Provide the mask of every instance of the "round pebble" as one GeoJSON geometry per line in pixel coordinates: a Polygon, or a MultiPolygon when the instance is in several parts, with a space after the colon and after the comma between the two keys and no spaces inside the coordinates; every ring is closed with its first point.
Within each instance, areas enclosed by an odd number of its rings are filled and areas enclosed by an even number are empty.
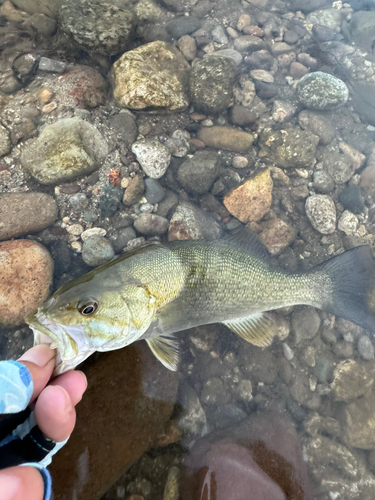
{"type": "Polygon", "coordinates": [[[234,168],[241,169],[246,168],[248,165],[248,159],[245,157],[239,156],[235,156],[232,161],[232,165],[234,168]]]}
{"type": "Polygon", "coordinates": [[[307,198],[305,205],[306,214],[312,225],[320,234],[329,234],[334,232],[336,228],[336,208],[332,198],[326,195],[321,195],[312,195],[307,198]]]}
{"type": "Polygon", "coordinates": [[[96,237],[91,237],[85,240],[82,247],[82,257],[85,263],[90,266],[95,267],[106,263],[113,259],[115,254],[114,250],[110,241],[105,238],[101,236],[94,236],[96,237]]]}
{"type": "Polygon", "coordinates": [[[327,73],[319,72],[313,72],[302,77],[298,83],[297,88],[297,95],[301,103],[308,108],[316,110],[328,110],[333,109],[343,104],[347,101],[349,94],[346,84],[341,80],[327,73]]]}
{"type": "Polygon", "coordinates": [[[149,203],[153,204],[158,203],[159,203],[164,199],[165,195],[166,192],[164,187],[157,181],[155,179],[147,178],[145,181],[145,197],[149,203]]]}
{"type": "Polygon", "coordinates": [[[361,357],[365,360],[373,360],[375,356],[374,349],[374,347],[370,339],[367,335],[364,335],[359,338],[357,346],[358,351],[361,357]]]}
{"type": "Polygon", "coordinates": [[[107,232],[104,228],[96,227],[95,228],[91,228],[86,230],[81,233],[81,237],[82,241],[85,241],[90,238],[97,237],[104,237],[107,233],[107,232]]]}
{"type": "Polygon", "coordinates": [[[134,226],[136,230],[145,235],[160,235],[166,233],[168,229],[169,225],[169,220],[156,214],[144,213],[137,218],[134,223],[134,226]]]}
{"type": "Polygon", "coordinates": [[[76,236],[80,236],[83,233],[84,229],[82,225],[80,224],[73,224],[67,227],[67,232],[72,235],[76,236]]]}
{"type": "Polygon", "coordinates": [[[338,229],[342,231],[347,235],[350,235],[355,233],[358,227],[359,221],[357,216],[348,210],[345,210],[340,217],[339,221],[338,222],[338,229]]]}

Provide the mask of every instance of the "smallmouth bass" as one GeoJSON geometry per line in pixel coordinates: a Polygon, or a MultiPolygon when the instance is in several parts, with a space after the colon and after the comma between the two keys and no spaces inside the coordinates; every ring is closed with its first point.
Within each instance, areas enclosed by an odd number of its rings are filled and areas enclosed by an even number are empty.
{"type": "Polygon", "coordinates": [[[66,284],[58,290],[32,315],[26,321],[34,332],[34,344],[47,343],[58,350],[55,373],[61,373],[76,366],[96,351],[107,351],[124,347],[144,338],[156,357],[169,369],[176,370],[178,363],[178,342],[173,333],[204,324],[221,322],[245,340],[259,346],[269,346],[274,338],[273,322],[265,312],[292,305],[310,305],[347,319],[371,331],[375,332],[375,262],[370,248],[366,246],[357,247],[331,259],[304,273],[286,271],[270,266],[268,251],[252,233],[245,230],[238,234],[212,242],[198,241],[175,241],[165,244],[154,243],[133,250],[106,264],[94,269],[87,274],[66,284]]]}

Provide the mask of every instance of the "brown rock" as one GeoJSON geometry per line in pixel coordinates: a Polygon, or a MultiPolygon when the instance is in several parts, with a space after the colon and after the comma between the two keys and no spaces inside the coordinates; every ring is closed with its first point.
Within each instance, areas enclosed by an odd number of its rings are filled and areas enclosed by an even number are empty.
{"type": "Polygon", "coordinates": [[[156,437],[162,433],[173,410],[178,384],[178,374],[165,369],[151,353],[143,341],[122,349],[102,354],[88,360],[82,367],[88,379],[88,388],[83,399],[77,406],[77,424],[66,446],[56,455],[50,468],[53,479],[55,500],[65,500],[74,498],[78,491],[79,500],[98,500],[120,476],[151,446],[156,437]]]}
{"type": "Polygon", "coordinates": [[[365,168],[362,172],[360,178],[360,184],[359,182],[360,187],[362,187],[367,194],[373,194],[375,191],[375,166],[371,165],[365,168]]]}
{"type": "Polygon", "coordinates": [[[51,225],[57,219],[58,213],[56,202],[50,195],[43,193],[5,193],[0,196],[0,240],[5,240],[32,233],[42,230],[51,225]]]}
{"type": "Polygon", "coordinates": [[[251,134],[239,130],[226,127],[215,126],[211,127],[204,127],[199,131],[198,138],[208,146],[217,149],[223,149],[241,152],[247,151],[251,146],[254,139],[251,134]]]}
{"type": "Polygon", "coordinates": [[[309,72],[308,68],[302,64],[298,62],[292,62],[290,66],[290,75],[294,78],[300,78],[309,72]]]}
{"type": "Polygon", "coordinates": [[[125,206],[130,206],[137,202],[142,196],[145,189],[143,178],[137,175],[129,181],[129,183],[125,191],[123,198],[123,202],[125,206]]]}
{"type": "Polygon", "coordinates": [[[371,395],[360,399],[347,405],[344,414],[345,422],[346,426],[344,439],[346,444],[349,446],[366,450],[375,449],[375,395],[373,392],[371,395]]]}
{"type": "Polygon", "coordinates": [[[348,359],[341,362],[337,365],[334,371],[334,378],[331,386],[336,400],[346,402],[357,398],[363,395],[372,388],[375,380],[375,368],[373,364],[359,362],[352,359],[348,359]]]}
{"type": "Polygon", "coordinates": [[[230,213],[236,217],[242,222],[258,222],[269,210],[271,205],[273,184],[269,170],[266,169],[247,181],[243,184],[226,195],[224,199],[224,204],[230,213]]]}
{"type": "Polygon", "coordinates": [[[26,240],[16,240],[14,241],[7,241],[0,243],[0,324],[6,326],[22,324],[26,316],[34,312],[44,301],[48,295],[53,276],[53,261],[47,249],[37,242],[26,240]]]}
{"type": "Polygon", "coordinates": [[[264,244],[272,255],[277,255],[283,251],[293,240],[296,233],[294,228],[280,219],[273,219],[266,222],[262,225],[262,232],[259,236],[260,241],[264,244]]]}

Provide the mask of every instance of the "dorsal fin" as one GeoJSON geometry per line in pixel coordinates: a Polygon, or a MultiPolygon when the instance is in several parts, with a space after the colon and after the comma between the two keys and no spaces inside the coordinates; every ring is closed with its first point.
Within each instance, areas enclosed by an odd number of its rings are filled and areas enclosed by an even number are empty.
{"type": "Polygon", "coordinates": [[[146,339],[146,341],[152,352],[159,361],[167,368],[172,371],[176,371],[178,366],[179,358],[179,348],[178,341],[172,336],[160,336],[157,337],[146,339]]]}
{"type": "Polygon", "coordinates": [[[232,331],[240,336],[245,340],[257,346],[264,347],[271,345],[272,342],[275,335],[273,321],[269,315],[261,313],[258,313],[245,317],[223,322],[221,322],[225,325],[232,331]]]}
{"type": "Polygon", "coordinates": [[[271,256],[266,247],[263,243],[261,243],[256,234],[256,233],[246,226],[241,226],[241,227],[233,232],[234,233],[227,234],[218,240],[217,240],[212,244],[225,242],[225,243],[240,249],[247,253],[250,253],[255,256],[263,260],[269,261],[271,260],[271,256]]]}

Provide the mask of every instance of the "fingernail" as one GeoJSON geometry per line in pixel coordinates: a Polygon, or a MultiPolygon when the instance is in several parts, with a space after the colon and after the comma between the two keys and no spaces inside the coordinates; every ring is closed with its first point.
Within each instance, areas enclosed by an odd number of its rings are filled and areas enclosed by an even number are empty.
{"type": "Polygon", "coordinates": [[[85,374],[81,371],[80,370],[76,370],[76,372],[80,374],[84,380],[85,384],[85,387],[84,392],[86,391],[88,384],[87,378],[85,374]]]}
{"type": "Polygon", "coordinates": [[[16,477],[6,474],[0,474],[0,500],[12,500],[16,499],[18,494],[20,490],[20,480],[16,477]]]}
{"type": "Polygon", "coordinates": [[[38,366],[43,367],[56,356],[56,350],[51,348],[46,344],[41,344],[34,347],[25,352],[19,359],[19,361],[28,361],[34,363],[38,366]]]}

